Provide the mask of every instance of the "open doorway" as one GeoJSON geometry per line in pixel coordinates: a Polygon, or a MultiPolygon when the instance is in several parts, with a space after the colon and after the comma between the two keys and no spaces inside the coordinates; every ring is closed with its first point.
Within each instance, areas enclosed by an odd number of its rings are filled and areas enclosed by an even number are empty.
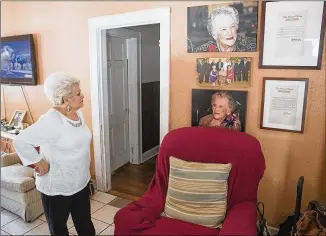
{"type": "Polygon", "coordinates": [[[155,171],[155,160],[159,149],[160,121],[160,51],[159,43],[160,37],[160,24],[150,24],[125,28],[110,29],[106,30],[106,51],[108,90],[108,116],[109,130],[108,134],[111,141],[110,155],[111,169],[111,188],[110,193],[127,199],[134,200],[145,192],[149,183],[153,176],[155,171]]]}
{"type": "MultiPolygon", "coordinates": [[[[170,7],[159,8],[108,16],[97,17],[89,20],[90,48],[90,73],[92,108],[93,134],[96,186],[98,190],[107,192],[112,189],[112,170],[122,168],[125,162],[141,165],[157,153],[158,147],[157,142],[152,142],[153,133],[151,127],[146,132],[140,132],[144,127],[144,122],[149,123],[142,113],[142,99],[147,100],[151,93],[140,93],[146,88],[154,94],[159,94],[159,107],[155,98],[151,106],[159,109],[159,144],[167,133],[169,128],[169,92],[170,70],[170,7]],[[159,27],[159,43],[156,39],[156,46],[159,46],[159,71],[153,72],[159,76],[150,76],[150,85],[139,80],[142,71],[141,66],[144,56],[151,58],[147,53],[139,58],[141,51],[137,54],[137,46],[141,39],[141,27],[159,27]],[[122,80],[111,81],[112,73],[119,76],[122,80]],[[146,144],[146,138],[142,135],[148,135],[152,138],[146,144]],[[121,159],[113,160],[114,155],[123,156],[121,159]],[[126,36],[120,35],[124,33],[131,34],[126,36]],[[159,82],[154,80],[154,77],[159,78],[159,82]],[[119,41],[116,36],[122,36],[119,41]],[[112,41],[117,46],[113,48],[112,41]]],[[[157,119],[150,118],[157,127],[157,119]]],[[[153,66],[145,68],[151,71],[153,66]]]]}

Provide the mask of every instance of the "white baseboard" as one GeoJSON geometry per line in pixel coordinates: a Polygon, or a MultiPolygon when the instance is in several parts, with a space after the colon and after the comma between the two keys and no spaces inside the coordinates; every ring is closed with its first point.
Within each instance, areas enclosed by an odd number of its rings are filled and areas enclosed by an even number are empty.
{"type": "Polygon", "coordinates": [[[144,162],[148,160],[158,154],[159,149],[159,145],[158,145],[147,151],[142,154],[142,159],[143,161],[141,162],[144,162]]]}

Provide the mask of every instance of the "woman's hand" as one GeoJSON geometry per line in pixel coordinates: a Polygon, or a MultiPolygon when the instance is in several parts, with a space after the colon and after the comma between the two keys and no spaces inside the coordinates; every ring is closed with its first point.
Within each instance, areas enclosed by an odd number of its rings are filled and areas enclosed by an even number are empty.
{"type": "Polygon", "coordinates": [[[42,160],[34,164],[36,166],[35,168],[35,172],[39,175],[37,176],[42,176],[48,173],[49,169],[49,165],[43,158],[42,160]]]}

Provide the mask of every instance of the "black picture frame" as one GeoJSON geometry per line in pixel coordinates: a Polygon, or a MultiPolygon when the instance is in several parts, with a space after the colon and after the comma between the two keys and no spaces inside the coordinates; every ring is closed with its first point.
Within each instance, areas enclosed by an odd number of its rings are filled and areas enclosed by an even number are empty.
{"type": "MultiPolygon", "coordinates": [[[[1,54],[6,52],[3,51],[8,49],[4,49],[6,43],[10,44],[18,41],[22,41],[26,44],[28,45],[29,57],[28,69],[25,71],[31,72],[29,77],[25,75],[26,78],[22,78],[22,76],[19,76],[14,73],[18,70],[13,71],[14,76],[8,77],[4,76],[3,74],[4,68],[3,70],[4,62],[4,61],[1,56],[1,80],[1,84],[12,85],[37,85],[38,78],[36,59],[35,49],[35,45],[34,41],[33,34],[28,34],[24,35],[19,35],[15,36],[1,37],[1,54]]],[[[19,71],[20,75],[24,72],[19,71]]],[[[10,63],[13,64],[14,62],[10,63]]],[[[11,70],[8,71],[12,72],[11,70]]],[[[17,59],[16,62],[17,64],[17,59]]]]}
{"type": "MultiPolygon", "coordinates": [[[[260,38],[259,42],[260,46],[259,55],[259,60],[258,65],[259,69],[289,69],[310,70],[321,70],[322,62],[322,58],[324,42],[325,33],[326,21],[326,2],[324,2],[323,7],[322,19],[320,31],[319,44],[317,62],[315,66],[306,66],[298,65],[294,66],[284,65],[267,65],[263,63],[264,57],[264,48],[265,44],[264,40],[266,31],[265,29],[266,11],[266,7],[268,3],[272,3],[276,4],[279,3],[283,3],[283,1],[263,1],[261,7],[260,31],[260,38]]],[[[280,10],[282,9],[280,6],[280,10]]]]}
{"type": "Polygon", "coordinates": [[[305,118],[306,114],[307,100],[308,91],[309,83],[309,79],[307,78],[279,78],[265,77],[264,76],[263,81],[262,93],[261,108],[261,109],[260,129],[262,129],[287,132],[298,133],[304,133],[305,118]],[[278,81],[280,84],[288,81],[292,81],[303,82],[305,87],[304,92],[304,94],[302,104],[302,112],[300,122],[301,122],[300,129],[300,130],[289,129],[283,128],[279,128],[264,126],[265,109],[269,108],[265,106],[266,94],[266,88],[267,90],[266,82],[268,81],[278,81]]]}
{"type": "Polygon", "coordinates": [[[192,103],[191,116],[191,126],[202,126],[199,121],[203,118],[208,116],[212,114],[212,108],[211,101],[213,94],[218,93],[226,93],[231,96],[234,104],[234,109],[232,113],[238,113],[238,118],[241,124],[241,129],[237,131],[246,132],[247,105],[248,99],[248,91],[244,90],[238,90],[204,89],[192,89],[192,98],[191,105],[192,103]]]}

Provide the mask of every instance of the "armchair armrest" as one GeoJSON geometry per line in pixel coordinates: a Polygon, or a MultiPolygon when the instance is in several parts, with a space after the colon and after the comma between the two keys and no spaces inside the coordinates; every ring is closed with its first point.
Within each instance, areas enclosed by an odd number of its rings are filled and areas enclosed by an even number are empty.
{"type": "Polygon", "coordinates": [[[156,202],[152,199],[147,199],[146,197],[142,197],[137,201],[130,203],[126,206],[118,211],[114,217],[115,229],[115,235],[131,235],[135,233],[155,226],[156,219],[160,217],[159,212],[155,203],[153,205],[150,203],[156,202]]]}
{"type": "Polygon", "coordinates": [[[19,156],[15,153],[9,153],[11,154],[6,154],[1,156],[1,167],[4,167],[16,164],[21,163],[19,156]]]}
{"type": "Polygon", "coordinates": [[[227,212],[226,217],[220,232],[220,235],[230,236],[231,235],[252,236],[257,235],[256,223],[257,219],[257,213],[256,206],[255,202],[241,202],[236,204],[227,212]]]}

